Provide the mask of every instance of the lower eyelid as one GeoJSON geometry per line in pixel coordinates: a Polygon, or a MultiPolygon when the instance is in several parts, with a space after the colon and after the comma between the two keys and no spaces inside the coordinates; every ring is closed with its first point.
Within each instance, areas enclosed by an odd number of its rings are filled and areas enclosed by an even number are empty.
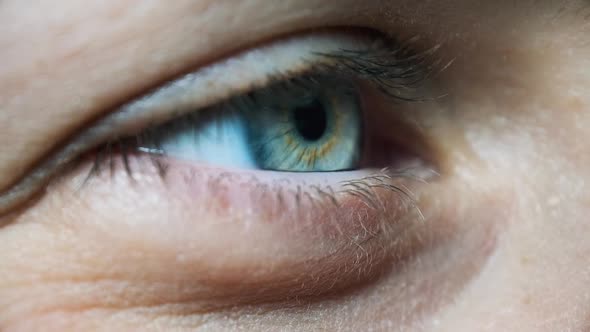
{"type": "MultiPolygon", "coordinates": [[[[427,170],[400,172],[398,176],[377,171],[360,171],[323,174],[305,174],[231,170],[173,160],[163,160],[168,171],[163,179],[149,156],[138,154],[129,159],[133,170],[132,177],[127,174],[121,157],[115,157],[112,169],[106,168],[79,192],[81,196],[104,190],[113,194],[106,197],[107,203],[119,216],[130,216],[136,209],[143,217],[139,230],[134,222],[121,222],[150,246],[156,246],[163,241],[180,253],[185,252],[190,244],[204,259],[199,265],[213,264],[202,281],[217,289],[223,284],[226,289],[218,296],[232,298],[231,285],[245,285],[258,279],[267,280],[259,274],[264,272],[285,290],[284,283],[296,277],[291,274],[281,276],[280,270],[260,266],[261,262],[277,264],[290,264],[290,269],[302,263],[301,279],[319,273],[332,273],[346,265],[355,268],[341,274],[332,291],[366,280],[391,258],[383,252],[389,241],[407,232],[408,226],[421,220],[419,209],[412,199],[414,191],[424,184],[412,178],[426,176],[427,170]],[[227,268],[241,270],[239,282],[228,277],[227,268]],[[307,265],[297,259],[322,262],[319,266],[307,265]],[[372,258],[358,262],[359,250],[372,258]],[[228,266],[221,268],[218,260],[210,257],[223,257],[228,266]],[[144,208],[149,209],[151,218],[140,212],[144,208]],[[233,239],[230,234],[240,234],[239,240],[233,239]],[[210,242],[211,237],[217,239],[213,247],[210,242]],[[119,198],[123,201],[109,202],[119,198]]],[[[312,280],[301,292],[317,291],[312,280]]],[[[271,287],[266,285],[253,285],[252,292],[271,287]]],[[[81,172],[76,189],[85,178],[81,172]]],[[[393,253],[403,256],[398,247],[393,253]]],[[[195,257],[195,252],[182,254],[195,257]]],[[[294,287],[302,280],[295,278],[294,287]]]]}

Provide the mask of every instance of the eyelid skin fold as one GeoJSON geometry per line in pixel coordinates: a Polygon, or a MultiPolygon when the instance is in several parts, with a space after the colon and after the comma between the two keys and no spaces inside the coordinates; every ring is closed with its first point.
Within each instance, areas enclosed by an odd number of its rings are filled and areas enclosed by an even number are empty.
{"type": "Polygon", "coordinates": [[[160,124],[168,120],[219,102],[234,95],[247,92],[265,86],[274,81],[287,79],[314,70],[353,72],[357,76],[372,77],[380,89],[400,99],[412,99],[403,95],[425,75],[420,71],[432,52],[417,55],[401,45],[388,45],[384,39],[361,34],[326,32],[287,38],[265,46],[246,51],[233,57],[195,71],[165,85],[136,100],[122,106],[73,138],[62,148],[48,158],[13,187],[0,195],[0,216],[25,203],[44,188],[53,177],[70,165],[82,154],[100,145],[138,132],[146,127],[160,124]],[[387,56],[390,61],[384,61],[387,56]]]}

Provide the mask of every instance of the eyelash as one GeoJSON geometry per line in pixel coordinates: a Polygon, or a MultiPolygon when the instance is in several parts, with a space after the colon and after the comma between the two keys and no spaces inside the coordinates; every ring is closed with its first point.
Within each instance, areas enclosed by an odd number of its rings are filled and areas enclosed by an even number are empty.
{"type": "MultiPolygon", "coordinates": [[[[395,102],[415,102],[426,101],[425,97],[416,94],[419,88],[440,66],[440,61],[433,56],[438,48],[433,48],[421,53],[414,53],[407,42],[404,46],[390,44],[385,48],[364,51],[342,50],[336,53],[317,53],[316,55],[335,61],[329,65],[312,65],[305,73],[292,77],[284,74],[270,77],[266,86],[279,93],[293,85],[305,86],[317,83],[316,78],[323,75],[350,77],[367,81],[374,85],[380,92],[395,102]]],[[[311,186],[313,193],[301,192],[300,188],[292,194],[297,203],[306,195],[313,203],[315,199],[324,200],[338,205],[338,194],[346,194],[355,196],[377,211],[382,205],[374,189],[384,189],[398,193],[421,215],[414,198],[407,188],[402,185],[392,183],[397,179],[424,181],[422,177],[414,175],[412,169],[396,170],[384,168],[377,174],[359,179],[342,182],[342,190],[337,192],[330,187],[311,186]]],[[[116,157],[121,160],[127,175],[133,179],[133,170],[130,160],[138,150],[138,144],[148,142],[155,147],[160,146],[159,138],[161,134],[156,128],[149,128],[134,136],[115,139],[102,146],[94,152],[93,166],[87,176],[85,183],[101,172],[107,163],[111,174],[115,171],[116,157]]],[[[168,166],[164,160],[157,155],[160,149],[150,158],[162,179],[166,176],[168,166]]],[[[175,117],[172,121],[180,121],[184,119],[191,123],[212,120],[210,119],[202,120],[201,111],[175,117]]],[[[245,99],[250,99],[247,93],[222,102],[230,104],[245,99]]],[[[213,114],[213,116],[221,118],[225,114],[213,114]]]]}
{"type": "MultiPolygon", "coordinates": [[[[417,41],[417,37],[403,44],[397,44],[391,41],[374,49],[362,51],[344,49],[333,53],[315,53],[321,57],[334,61],[329,64],[318,64],[309,66],[305,73],[293,76],[289,73],[284,73],[267,78],[266,86],[279,93],[291,86],[309,86],[317,83],[316,79],[322,75],[365,80],[371,83],[383,94],[398,102],[418,102],[427,100],[423,96],[415,95],[422,82],[426,81],[440,66],[440,62],[434,56],[438,46],[421,53],[413,52],[410,45],[417,41]]],[[[115,138],[94,151],[95,161],[89,177],[99,172],[105,162],[111,163],[114,153],[119,153],[123,158],[126,172],[132,176],[132,170],[128,161],[130,156],[129,152],[137,149],[136,144],[140,142],[151,142],[154,146],[158,146],[158,134],[154,133],[158,126],[145,129],[139,134],[129,137],[115,138]]],[[[171,121],[185,119],[193,123],[202,121],[200,111],[179,116],[171,121]]],[[[223,102],[228,104],[242,102],[248,102],[249,93],[230,98],[223,102]]],[[[153,158],[163,177],[165,174],[165,165],[153,158]]],[[[216,117],[223,117],[223,114],[215,114],[216,117]]]]}
{"type": "MultiPolygon", "coordinates": [[[[331,63],[310,64],[305,73],[281,73],[268,78],[266,86],[277,85],[284,85],[311,78],[318,74],[347,77],[355,81],[364,80],[395,102],[419,102],[433,99],[418,95],[421,85],[434,74],[445,69],[448,65],[441,65],[442,59],[436,56],[439,45],[418,53],[413,50],[418,38],[413,38],[403,43],[399,43],[380,37],[375,39],[375,45],[365,50],[357,50],[343,49],[337,52],[315,54],[331,63]]],[[[112,174],[115,170],[115,157],[122,158],[125,171],[131,177],[133,170],[129,161],[133,154],[138,152],[132,142],[137,142],[141,134],[124,137],[113,137],[97,148],[86,147],[87,152],[80,151],[84,144],[79,144],[69,147],[70,152],[62,151],[62,154],[48,160],[12,189],[0,196],[0,213],[26,201],[32,195],[45,186],[52,177],[74,167],[89,157],[93,158],[93,166],[86,179],[85,184],[107,164],[112,174]],[[75,151],[78,157],[70,156],[75,151]]],[[[377,197],[371,197],[370,193],[374,187],[388,188],[402,194],[406,197],[412,197],[407,191],[391,184],[385,185],[382,179],[403,178],[416,178],[409,172],[390,171],[386,169],[371,180],[381,177],[377,183],[360,180],[350,181],[347,191],[360,197],[365,197],[371,206],[377,206],[377,197]]],[[[161,177],[165,177],[167,166],[160,158],[152,157],[151,159],[158,169],[161,177]]],[[[97,128],[97,132],[105,131],[105,128],[97,128]]],[[[105,136],[94,132],[93,136],[105,136]]]]}

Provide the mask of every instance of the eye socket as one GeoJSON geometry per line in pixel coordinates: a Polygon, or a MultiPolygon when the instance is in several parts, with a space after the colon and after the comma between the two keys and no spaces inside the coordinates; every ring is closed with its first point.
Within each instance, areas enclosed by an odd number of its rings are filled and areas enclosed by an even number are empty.
{"type": "MultiPolygon", "coordinates": [[[[179,225],[183,234],[187,223],[199,229],[187,233],[220,239],[213,245],[224,253],[211,253],[213,265],[239,251],[236,261],[249,260],[259,251],[284,257],[294,265],[308,266],[307,260],[321,262],[321,271],[329,271],[326,266],[333,265],[340,279],[319,294],[347,288],[369,279],[390,259],[389,250],[384,248],[407,229],[412,222],[423,217],[417,197],[422,182],[412,180],[412,176],[424,179],[430,169],[414,162],[419,159],[394,145],[403,134],[395,132],[395,114],[413,108],[408,107],[421,91],[418,83],[427,71],[424,59],[396,44],[371,39],[356,43],[337,43],[329,52],[307,51],[292,47],[287,55],[302,58],[303,70],[291,71],[292,66],[274,67],[272,76],[264,75],[264,84],[251,86],[202,107],[189,102],[179,109],[172,106],[182,100],[173,88],[163,91],[165,98],[154,99],[167,110],[169,119],[128,136],[110,141],[93,154],[97,187],[102,187],[110,178],[113,186],[151,197],[162,215],[156,219],[179,225]],[[226,234],[240,234],[239,241],[223,242],[226,234]],[[361,266],[359,271],[340,269],[351,265],[361,266]],[[270,242],[260,241],[260,234],[269,235],[270,242]],[[359,254],[368,258],[358,265],[359,254]],[[242,250],[229,250],[242,245],[242,250]],[[293,257],[307,257],[301,261],[293,257]]],[[[289,290],[289,280],[298,280],[304,298],[318,279],[313,268],[297,276],[285,269],[286,274],[279,273],[268,279],[259,271],[253,272],[254,280],[276,280],[270,283],[289,290]]],[[[255,68],[261,62],[266,68],[286,59],[274,57],[261,61],[259,52],[256,61],[247,63],[255,68]]],[[[218,80],[251,72],[247,66],[245,72],[224,70],[218,80]]],[[[198,92],[190,79],[182,88],[190,96],[198,92]]],[[[147,102],[146,111],[153,115],[154,103],[147,102]]],[[[198,251],[209,252],[207,244],[203,244],[198,251]]],[[[130,202],[129,210],[135,210],[135,203],[130,202]]],[[[191,244],[200,242],[191,236],[191,244]]]]}
{"type": "MultiPolygon", "coordinates": [[[[86,153],[90,152],[96,157],[94,171],[99,170],[104,161],[113,159],[115,153],[120,153],[129,172],[128,159],[134,151],[160,155],[164,151],[139,142],[157,128],[173,119],[198,113],[212,105],[235,99],[235,95],[243,95],[281,83],[294,82],[303,77],[313,78],[325,77],[343,82],[361,82],[389,98],[390,102],[402,102],[425,98],[421,84],[432,72],[442,68],[434,55],[437,47],[420,52],[413,51],[415,38],[401,44],[373,32],[347,30],[340,32],[319,32],[309,35],[290,37],[268,45],[244,52],[228,59],[205,67],[154,90],[142,97],[122,106],[75,136],[59,150],[40,163],[31,173],[7,191],[0,194],[0,215],[25,202],[44,188],[56,174],[68,168],[86,153]]],[[[354,168],[355,162],[345,162],[320,168],[279,165],[275,162],[268,165],[268,169],[288,169],[293,171],[354,168]]],[[[328,116],[325,124],[329,124],[328,116]]]]}

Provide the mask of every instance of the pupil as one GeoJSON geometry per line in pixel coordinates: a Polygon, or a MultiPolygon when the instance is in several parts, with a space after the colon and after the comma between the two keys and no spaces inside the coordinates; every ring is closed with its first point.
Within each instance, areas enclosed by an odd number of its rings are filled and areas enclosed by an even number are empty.
{"type": "Polygon", "coordinates": [[[301,136],[306,140],[313,141],[320,139],[325,134],[327,127],[327,114],[324,106],[319,100],[314,100],[313,102],[307,105],[295,108],[293,113],[294,115],[295,126],[301,136]]]}

